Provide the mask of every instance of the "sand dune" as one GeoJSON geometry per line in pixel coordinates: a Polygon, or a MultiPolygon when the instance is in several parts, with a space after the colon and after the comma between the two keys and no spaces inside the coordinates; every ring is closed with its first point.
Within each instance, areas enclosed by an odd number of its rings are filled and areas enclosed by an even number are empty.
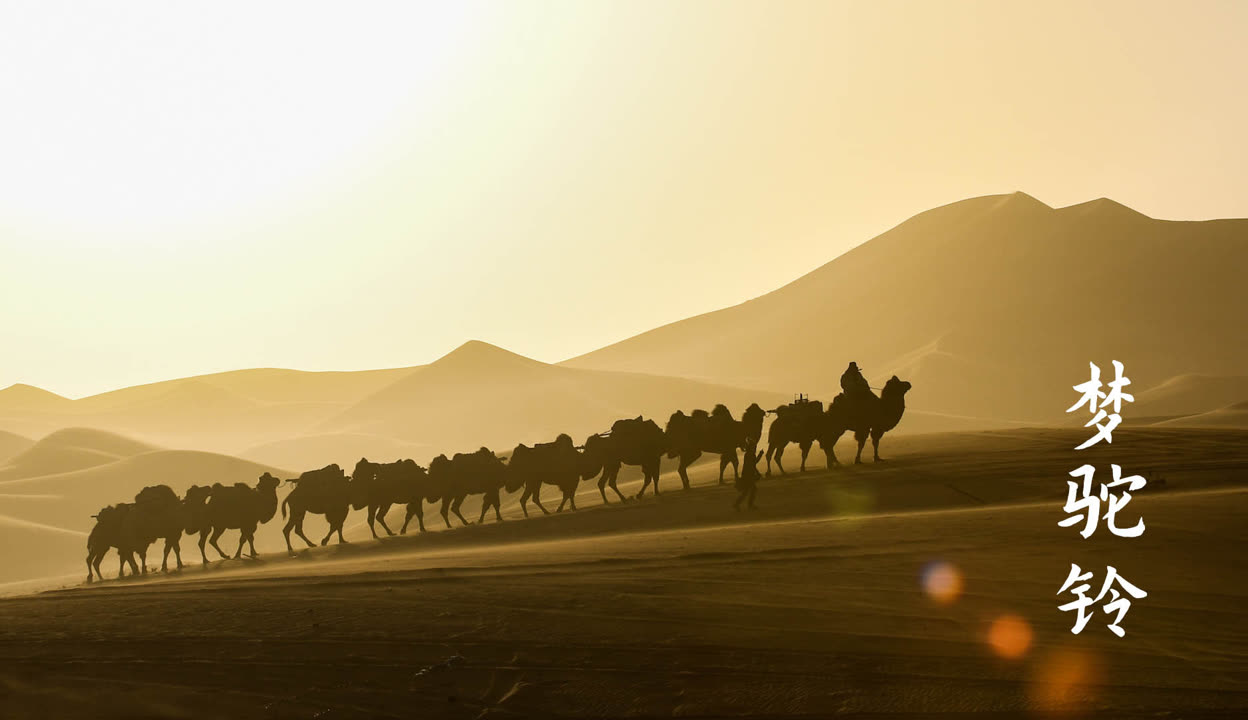
{"type": "Polygon", "coordinates": [[[1014,718],[1048,710],[1111,717],[1137,716],[1141,708],[1165,707],[1183,718],[1248,711],[1243,685],[1248,629],[1239,608],[1248,598],[1233,564],[1245,542],[1243,476],[1248,435],[1243,432],[1144,428],[1126,432],[1110,453],[1133,468],[1152,468],[1169,481],[1135,497],[1129,508],[1148,519],[1148,531],[1128,547],[1105,535],[1054,545],[1063,491],[1054,474],[1069,464],[1071,430],[1019,430],[898,438],[891,463],[764,481],[757,513],[733,513],[730,488],[703,488],[616,507],[309,552],[297,558],[223,563],[169,577],[0,601],[0,676],[13,716],[97,717],[102,706],[119,716],[151,715],[181,707],[186,717],[308,717],[331,707],[342,718],[406,716],[416,706],[428,717],[540,716],[552,709],[576,717],[734,716],[747,707],[757,716],[916,716],[939,709],[1014,718]],[[1125,618],[1126,639],[1109,635],[1100,616],[1077,637],[1055,594],[1071,562],[1102,568],[1109,559],[1149,593],[1125,618]],[[1003,657],[992,624],[1008,614],[1031,635],[1018,657],[1003,657]],[[961,581],[951,596],[925,593],[924,570],[936,560],[951,564],[961,581]]]}
{"type": "MultiPolygon", "coordinates": [[[[1064,411],[1070,386],[1083,380],[1090,359],[1108,368],[1110,359],[1121,359],[1139,389],[1184,373],[1235,375],[1248,365],[1248,341],[1239,329],[1245,322],[1241,270],[1248,265],[1248,220],[1174,222],[1151,219],[1106,199],[1055,210],[1022,193],[970,199],[924,212],[780,289],[740,305],[668,325],[563,363],[567,367],[653,373],[749,387],[828,394],[848,361],[856,359],[874,385],[896,372],[915,383],[907,401],[914,409],[972,417],[1051,422],[1064,411]],[[1158,335],[1157,327],[1174,328],[1174,334],[1158,335]]],[[[1226,396],[1213,408],[1244,398],[1226,396]]]]}
{"type": "Polygon", "coordinates": [[[1213,411],[1238,402],[1248,400],[1248,376],[1215,376],[1192,374],[1182,374],[1135,394],[1135,401],[1131,408],[1133,415],[1162,417],[1191,415],[1213,411]]]}
{"type": "Polygon", "coordinates": [[[412,368],[351,372],[308,372],[278,369],[253,369],[199,376],[130,387],[72,401],[30,386],[19,385],[0,392],[0,427],[27,434],[41,435],[66,426],[89,425],[142,438],[153,443],[229,452],[260,443],[282,440],[301,435],[369,394],[407,374],[412,368]]]}
{"type": "Polygon", "coordinates": [[[768,408],[790,400],[791,396],[706,384],[682,379],[636,374],[578,370],[545,364],[475,340],[372,395],[324,425],[326,431],[387,435],[428,445],[432,453],[471,450],[485,444],[502,452],[518,443],[548,441],[564,431],[578,439],[609,428],[614,419],[644,415],[654,418],[662,425],[675,409],[712,408],[716,402],[726,403],[737,416],[753,401],[768,408]]]}
{"type": "MultiPolygon", "coordinates": [[[[0,582],[7,582],[14,579],[32,578],[45,576],[51,571],[68,569],[72,565],[70,558],[78,557],[80,562],[85,556],[87,533],[44,524],[0,514],[0,582]],[[49,558],[56,558],[50,565],[49,558]]],[[[8,509],[7,497],[0,493],[0,504],[8,509]]]]}
{"type": "Polygon", "coordinates": [[[60,473],[108,464],[123,458],[153,450],[152,446],[117,434],[91,428],[68,428],[51,433],[8,461],[6,465],[0,467],[0,483],[51,474],[60,473]]]}
{"type": "Polygon", "coordinates": [[[18,434],[0,430],[0,467],[9,459],[30,448],[36,442],[28,438],[18,434]]]}
{"type": "Polygon", "coordinates": [[[431,449],[424,445],[376,435],[345,433],[308,435],[254,446],[239,453],[240,457],[273,466],[301,469],[315,469],[335,462],[349,471],[361,457],[388,462],[396,459],[428,456],[431,449]]]}
{"type": "Polygon", "coordinates": [[[1235,428],[1248,429],[1248,401],[1229,405],[1212,411],[1179,417],[1157,423],[1158,426],[1167,427],[1199,427],[1222,428],[1235,428]]]}

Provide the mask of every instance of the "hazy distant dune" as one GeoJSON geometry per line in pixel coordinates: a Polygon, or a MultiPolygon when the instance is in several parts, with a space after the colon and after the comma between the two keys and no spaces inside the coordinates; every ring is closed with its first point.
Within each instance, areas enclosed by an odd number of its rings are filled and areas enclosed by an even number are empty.
{"type": "Polygon", "coordinates": [[[1171,427],[1195,427],[1248,429],[1248,400],[1214,410],[1175,418],[1157,423],[1158,426],[1171,427]]]}
{"type": "Polygon", "coordinates": [[[769,408],[792,399],[790,395],[700,383],[684,379],[641,374],[577,370],[542,363],[480,341],[472,341],[358,403],[324,425],[326,431],[388,435],[429,445],[436,452],[470,450],[485,444],[501,452],[517,443],[546,441],[565,431],[580,440],[590,433],[607,430],[615,419],[645,415],[663,424],[675,409],[710,408],[722,401],[738,416],[752,401],[769,408]]]}
{"type": "Polygon", "coordinates": [[[31,447],[35,441],[27,437],[14,433],[0,430],[0,467],[2,467],[9,459],[31,447]]]}
{"type": "Polygon", "coordinates": [[[0,514],[0,583],[36,577],[54,572],[68,571],[76,562],[80,566],[86,553],[86,533],[0,514]]]}
{"type": "Polygon", "coordinates": [[[1248,338],[1239,329],[1246,321],[1242,271],[1248,264],[1248,220],[1177,222],[1154,220],[1106,198],[1056,210],[1023,193],[969,199],[921,213],[782,288],[742,304],[664,326],[562,363],[567,367],[644,372],[771,389],[827,387],[849,360],[857,360],[873,385],[908,367],[918,375],[907,401],[914,408],[971,417],[1049,421],[1062,414],[1070,386],[1084,379],[1089,359],[1108,369],[1110,359],[1122,360],[1137,387],[1147,387],[1184,372],[1231,376],[1248,366],[1248,338]]]}
{"type": "Polygon", "coordinates": [[[123,458],[152,450],[153,446],[110,432],[89,428],[67,428],[49,434],[20,453],[8,459],[5,465],[0,466],[0,482],[6,483],[20,479],[65,472],[107,464],[123,458]]]}
{"type": "Polygon", "coordinates": [[[1248,376],[1241,375],[1229,376],[1215,376],[1196,374],[1181,374],[1141,391],[1135,393],[1135,401],[1131,408],[1133,414],[1152,416],[1182,416],[1218,410],[1240,401],[1248,400],[1248,376]]]}
{"type": "Polygon", "coordinates": [[[253,461],[293,469],[297,471],[319,468],[334,462],[350,471],[356,461],[364,457],[377,462],[389,462],[397,459],[421,456],[430,454],[430,447],[383,436],[354,433],[333,433],[302,436],[258,445],[240,452],[239,456],[253,461]]]}

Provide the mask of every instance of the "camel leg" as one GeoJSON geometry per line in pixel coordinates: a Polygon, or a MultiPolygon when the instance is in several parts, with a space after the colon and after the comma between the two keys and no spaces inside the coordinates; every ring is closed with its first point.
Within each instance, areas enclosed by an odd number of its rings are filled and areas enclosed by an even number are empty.
{"type": "MultiPolygon", "coordinates": [[[[640,499],[649,485],[651,478],[646,474],[643,478],[643,484],[639,492],[636,497],[640,499]]],[[[659,494],[658,493],[656,488],[655,495],[659,494]]]]}
{"type": "Polygon", "coordinates": [[[221,557],[221,559],[228,559],[228,556],[220,548],[218,542],[219,539],[226,529],[223,528],[214,528],[209,539],[209,544],[215,548],[221,557]]]}
{"type": "Polygon", "coordinates": [[[501,522],[504,520],[501,516],[501,501],[498,490],[496,490],[491,493],[492,502],[497,522],[501,522]]]}
{"type": "MultiPolygon", "coordinates": [[[[621,502],[626,502],[627,499],[618,488],[616,481],[613,477],[608,485],[615,491],[621,502]]],[[[605,499],[605,492],[604,494],[604,501],[605,499]]]]}
{"type": "Polygon", "coordinates": [[[449,507],[452,500],[444,497],[441,503],[440,513],[443,518],[446,525],[447,529],[451,529],[451,524],[449,520],[449,507]]]}
{"type": "Polygon", "coordinates": [[[541,484],[539,483],[532,493],[532,498],[536,506],[541,510],[544,515],[548,515],[551,513],[543,505],[540,498],[541,488],[541,484]]]}
{"type": "Polygon", "coordinates": [[[418,517],[419,528],[421,532],[425,531],[423,524],[423,501],[418,500],[407,505],[404,523],[399,533],[405,535],[411,519],[414,515],[418,517]]]}
{"type": "MultiPolygon", "coordinates": [[[[314,547],[315,543],[306,536],[303,529],[303,523],[306,513],[302,511],[300,511],[295,522],[295,531],[298,536],[305,541],[307,547],[314,547]]],[[[296,519],[296,515],[292,514],[292,520],[296,519]]]]}
{"type": "Polygon", "coordinates": [[[287,521],[283,527],[283,534],[287,548],[288,555],[293,556],[295,555],[290,540],[290,534],[295,525],[295,519],[293,514],[287,521]]]}
{"type": "Polygon", "coordinates": [[[180,536],[174,540],[172,544],[173,550],[175,554],[178,570],[182,570],[184,566],[180,554],[180,536]]]}
{"type": "Polygon", "coordinates": [[[574,513],[577,510],[575,502],[575,498],[576,488],[574,487],[567,492],[567,497],[569,501],[571,509],[574,513]]]}
{"type": "Polygon", "coordinates": [[[86,580],[87,583],[91,583],[94,579],[93,575],[92,570],[93,551],[89,550],[86,559],[86,564],[88,571],[88,576],[86,580]]]}
{"type": "Polygon", "coordinates": [[[467,526],[472,524],[464,518],[460,510],[463,502],[466,498],[466,496],[460,496],[453,501],[450,508],[453,513],[460,519],[463,526],[467,526]]]}
{"type": "Polygon", "coordinates": [[[161,573],[168,573],[167,564],[167,560],[172,548],[171,547],[169,539],[166,537],[163,551],[162,558],[161,573]]]}
{"type": "Polygon", "coordinates": [[[862,464],[861,455],[863,450],[868,436],[868,431],[855,431],[855,439],[857,442],[858,447],[855,460],[855,464],[862,464]]]}
{"type": "MultiPolygon", "coordinates": [[[[603,504],[606,505],[610,504],[608,500],[605,492],[605,488],[607,484],[607,479],[605,475],[599,479],[598,484],[598,488],[600,491],[603,500],[603,504]]],[[[617,493],[619,492],[617,488],[617,493]]]]}
{"type": "Polygon", "coordinates": [[[526,483],[525,487],[519,502],[520,502],[523,514],[525,518],[529,517],[527,510],[527,503],[532,494],[530,489],[526,483]]]}
{"type": "Polygon", "coordinates": [[[720,458],[719,473],[719,484],[725,484],[723,475],[725,470],[730,463],[734,470],[734,480],[739,477],[737,452],[735,450],[730,454],[721,454],[720,458]]]}
{"type": "MultiPolygon", "coordinates": [[[[782,457],[786,443],[782,443],[774,447],[775,452],[774,455],[776,465],[781,475],[787,474],[782,465],[782,457]]],[[[770,466],[772,457],[773,446],[769,445],[767,456],[768,469],[767,474],[769,477],[771,474],[770,466]]]]}
{"type": "Polygon", "coordinates": [[[207,529],[200,532],[198,543],[198,546],[201,552],[202,565],[208,565],[209,562],[206,556],[205,547],[208,535],[207,529]]]}
{"type": "Polygon", "coordinates": [[[685,457],[681,456],[678,466],[678,474],[681,479],[683,488],[686,490],[690,490],[690,483],[687,472],[688,464],[685,457]]]}
{"type": "Polygon", "coordinates": [[[138,569],[136,565],[136,561],[134,553],[128,553],[126,558],[128,563],[130,566],[133,575],[138,575],[138,569]]]}
{"type": "Polygon", "coordinates": [[[338,536],[338,540],[340,545],[345,544],[350,544],[345,538],[343,534],[343,530],[345,522],[345,516],[338,520],[336,524],[336,532],[338,536]]]}
{"type": "Polygon", "coordinates": [[[660,466],[658,460],[655,460],[651,465],[642,465],[643,475],[651,476],[653,485],[653,491],[656,498],[659,494],[659,470],[660,466]]]}
{"type": "Polygon", "coordinates": [[[254,544],[254,536],[257,528],[253,524],[247,531],[247,539],[250,552],[250,557],[254,559],[258,557],[258,553],[254,544]]]}
{"type": "Polygon", "coordinates": [[[801,457],[800,472],[806,472],[806,467],[805,467],[807,458],[813,443],[813,441],[805,441],[799,445],[801,452],[801,457]]]}
{"type": "Polygon", "coordinates": [[[379,539],[375,529],[375,522],[377,507],[371,504],[368,506],[367,523],[370,529],[373,539],[379,539]]]}
{"type": "Polygon", "coordinates": [[[239,528],[240,533],[239,544],[235,554],[233,555],[234,559],[240,559],[242,555],[242,551],[246,541],[246,528],[239,528]]]}
{"type": "Polygon", "coordinates": [[[124,577],[125,557],[123,553],[118,549],[119,567],[119,572],[118,577],[119,579],[124,577]]]}
{"type": "Polygon", "coordinates": [[[555,512],[557,513],[561,513],[567,503],[568,499],[568,496],[565,492],[562,497],[561,501],[558,507],[555,512]]]}
{"type": "Polygon", "coordinates": [[[380,505],[376,518],[386,532],[388,536],[394,536],[395,534],[388,526],[386,522],[386,517],[388,514],[391,507],[391,503],[384,503],[380,505]]]}
{"type": "Polygon", "coordinates": [[[147,561],[146,559],[147,549],[146,547],[138,552],[139,561],[140,561],[141,574],[146,575],[148,571],[147,561]]]}
{"type": "Polygon", "coordinates": [[[873,445],[873,458],[874,462],[883,462],[884,460],[879,456],[878,449],[883,433],[872,432],[871,437],[873,445]]]}

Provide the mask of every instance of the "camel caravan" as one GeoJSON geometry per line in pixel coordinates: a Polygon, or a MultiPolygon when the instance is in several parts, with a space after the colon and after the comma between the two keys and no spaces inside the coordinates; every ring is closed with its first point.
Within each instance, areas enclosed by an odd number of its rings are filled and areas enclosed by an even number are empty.
{"type": "Polygon", "coordinates": [[[687,469],[704,454],[719,455],[719,484],[726,484],[725,471],[731,465],[737,494],[733,508],[755,508],[760,461],[765,457],[767,477],[772,474],[772,461],[783,476],[782,454],[790,443],[801,450],[800,470],[805,473],[808,454],[816,441],[826,455],[828,468],[839,464],[833,447],[844,434],[851,431],[858,445],[854,463],[860,463],[867,438],[872,441],[874,462],[882,462],[878,448],[883,435],[897,426],[905,410],[904,397],[912,385],[893,376],[876,396],[854,362],[841,377],[842,391],[826,406],[801,395],[793,402],[767,411],[752,403],[737,421],[723,404],[710,411],[673,412],[664,428],[642,417],[617,420],[608,431],[589,436],[580,447],[565,433],[549,443],[516,446],[505,458],[484,447],[472,453],[437,456],[426,468],[409,459],[383,464],[360,459],[350,476],[336,463],[283,481],[266,472],[255,484],[191,486],[182,499],[166,484],[143,488],[131,502],[101,508],[87,542],[87,582],[103,578],[99,564],[110,549],[118,552],[120,578],[129,564],[132,575],[147,574],[147,550],[160,539],[164,541],[161,570],[167,573],[169,552],[174,553],[178,570],[182,568],[181,535],[197,535],[202,564],[208,565],[207,544],[223,559],[258,556],[253,538],[258,527],[274,518],[280,506],[287,552],[294,555],[291,532],[311,547],[317,545],[303,533],[306,514],[323,515],[330,528],[319,544],[325,546],[336,534],[339,544],[347,543],[342,531],[350,510],[367,510],[367,523],[374,539],[378,538],[377,525],[389,536],[396,535],[385,519],[393,506],[407,508],[399,534],[406,534],[413,516],[424,533],[424,503],[436,505],[448,530],[453,514],[464,527],[473,524],[460,511],[469,495],[483,498],[477,524],[484,523],[490,510],[501,523],[501,492],[520,493],[519,505],[527,519],[529,502],[544,514],[551,514],[540,497],[544,485],[553,485],[562,495],[555,512],[577,509],[575,496],[580,483],[596,478],[604,506],[612,503],[605,489],[609,486],[621,503],[627,500],[616,484],[623,465],[637,466],[643,475],[638,500],[650,489],[658,496],[661,459],[675,460],[684,490],[691,489],[687,469]],[[239,530],[239,542],[232,556],[217,544],[227,530],[239,530]],[[775,415],[768,429],[766,453],[759,449],[766,415],[775,415]],[[278,489],[284,484],[294,486],[278,504],[278,489]]]}

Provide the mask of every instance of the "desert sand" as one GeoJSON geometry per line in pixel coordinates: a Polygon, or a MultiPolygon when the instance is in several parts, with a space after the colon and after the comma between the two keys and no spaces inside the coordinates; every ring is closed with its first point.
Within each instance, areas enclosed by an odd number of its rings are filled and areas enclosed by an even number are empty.
{"type": "Polygon", "coordinates": [[[293,559],[268,551],[259,561],[221,562],[169,576],[83,586],[78,578],[49,582],[46,591],[0,601],[0,689],[5,717],[177,717],[338,718],[393,717],[917,716],[930,711],[980,712],[992,717],[1027,716],[1039,709],[1117,718],[1168,707],[1181,717],[1234,717],[1248,711],[1248,596],[1237,566],[1248,545],[1243,513],[1248,507],[1248,435],[1239,431],[1139,428],[1117,432],[1112,448],[1070,451],[1078,431],[1040,429],[902,437],[884,447],[888,462],[824,470],[817,452],[810,473],[765,479],[756,512],[732,512],[733,488],[717,486],[704,465],[687,493],[667,476],[661,497],[606,507],[592,505],[597,489],[586,483],[581,511],[524,520],[508,505],[506,522],[308,551],[293,559]],[[1118,463],[1149,476],[1151,485],[1127,506],[1148,523],[1143,537],[1127,540],[1100,533],[1088,541],[1059,526],[1067,471],[1078,461],[1118,463]],[[1056,594],[1072,561],[1101,572],[1108,563],[1148,592],[1124,619],[1125,639],[1111,636],[1099,614],[1078,637],[1056,594]],[[925,593],[924,569],[946,562],[962,580],[957,594],[925,593]]]}

